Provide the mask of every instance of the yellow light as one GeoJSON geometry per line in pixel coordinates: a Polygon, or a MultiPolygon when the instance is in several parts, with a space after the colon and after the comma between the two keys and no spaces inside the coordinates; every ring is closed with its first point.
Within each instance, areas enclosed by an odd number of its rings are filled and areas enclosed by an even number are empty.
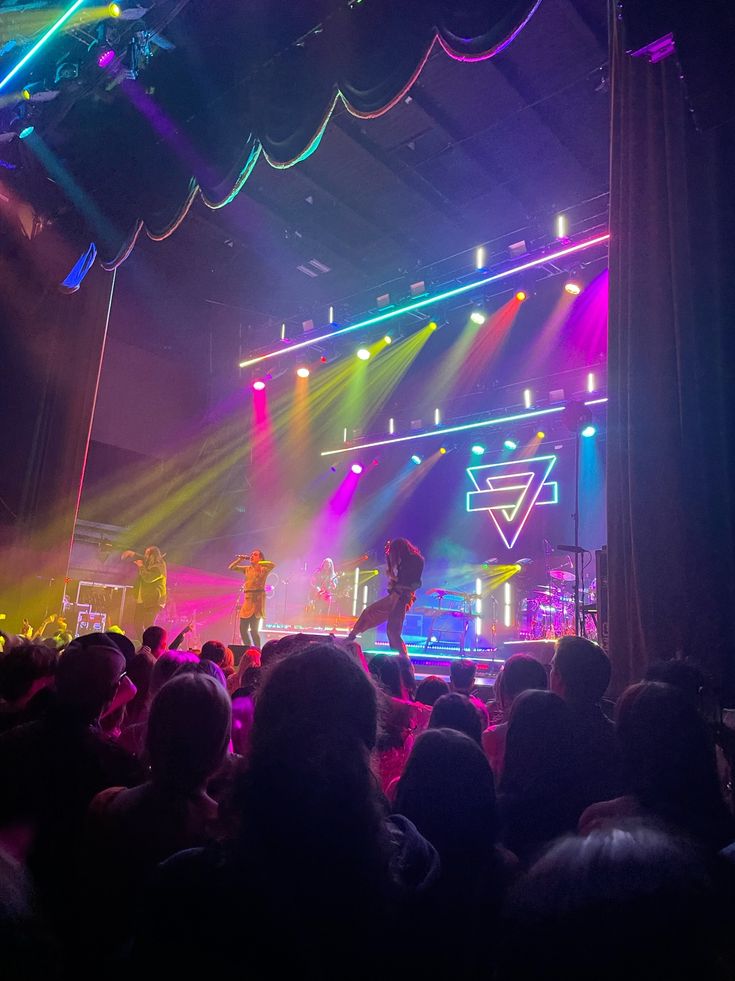
{"type": "Polygon", "coordinates": [[[444,447],[440,447],[439,452],[442,456],[443,455],[447,453],[447,449],[444,447]]]}
{"type": "Polygon", "coordinates": [[[308,378],[310,375],[310,368],[303,366],[297,369],[296,373],[299,378],[308,378]]]}
{"type": "Polygon", "coordinates": [[[527,298],[527,294],[524,290],[520,290],[516,292],[515,297],[518,302],[524,302],[527,298]]]}
{"type": "Polygon", "coordinates": [[[570,280],[565,283],[564,288],[567,293],[571,295],[576,296],[580,294],[582,290],[581,285],[577,282],[573,280],[570,280]]]}
{"type": "Polygon", "coordinates": [[[363,361],[367,361],[372,356],[369,350],[365,348],[360,348],[356,353],[357,358],[363,361]]]}
{"type": "Polygon", "coordinates": [[[384,343],[384,344],[389,345],[392,343],[392,339],[390,335],[385,335],[383,339],[384,343]]]}
{"type": "Polygon", "coordinates": [[[546,436],[545,432],[541,431],[538,431],[536,435],[538,439],[543,440],[546,436]]]}
{"type": "Polygon", "coordinates": [[[121,9],[118,4],[113,2],[109,4],[107,8],[108,16],[113,18],[117,18],[121,16],[121,9]]]}
{"type": "Polygon", "coordinates": [[[31,99],[31,95],[30,91],[26,88],[22,89],[21,94],[22,98],[27,101],[31,99]]]}
{"type": "Polygon", "coordinates": [[[438,326],[436,322],[434,321],[430,321],[427,326],[428,330],[433,331],[437,330],[438,326]]]}

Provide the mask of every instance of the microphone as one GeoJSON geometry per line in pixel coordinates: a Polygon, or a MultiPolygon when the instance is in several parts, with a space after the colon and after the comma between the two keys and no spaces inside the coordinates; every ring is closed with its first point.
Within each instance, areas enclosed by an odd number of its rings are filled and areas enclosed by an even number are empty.
{"type": "Polygon", "coordinates": [[[581,547],[572,545],[557,545],[556,548],[557,551],[570,553],[575,554],[584,554],[587,550],[581,547]]]}

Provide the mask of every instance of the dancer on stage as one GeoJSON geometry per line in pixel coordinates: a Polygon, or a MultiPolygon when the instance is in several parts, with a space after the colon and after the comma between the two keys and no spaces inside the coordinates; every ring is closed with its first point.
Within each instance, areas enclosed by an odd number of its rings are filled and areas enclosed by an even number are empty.
{"type": "Polygon", "coordinates": [[[167,567],[164,555],[157,546],[148,546],[142,556],[130,549],[122,553],[122,560],[132,559],[139,570],[134,588],[136,607],[134,622],[135,632],[139,637],[147,627],[154,625],[157,617],[166,604],[167,596],[167,567]]]}
{"type": "Polygon", "coordinates": [[[245,577],[244,600],[240,612],[240,632],[243,644],[247,647],[251,646],[261,649],[261,640],[258,627],[260,620],[265,617],[265,585],[267,577],[275,567],[274,563],[266,560],[261,549],[252,550],[249,558],[245,555],[237,555],[227,568],[242,571],[245,577]]]}
{"type": "Polygon", "coordinates": [[[415,591],[420,587],[424,564],[424,558],[418,548],[405,538],[397,538],[387,543],[385,549],[387,561],[388,594],[365,608],[346,639],[354,641],[357,635],[384,622],[387,624],[387,635],[390,646],[404,658],[408,659],[406,646],[401,635],[405,616],[415,599],[415,591]]]}

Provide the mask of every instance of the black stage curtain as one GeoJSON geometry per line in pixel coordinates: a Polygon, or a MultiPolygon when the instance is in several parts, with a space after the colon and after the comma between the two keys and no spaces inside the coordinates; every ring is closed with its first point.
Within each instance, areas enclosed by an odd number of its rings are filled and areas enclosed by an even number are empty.
{"type": "Polygon", "coordinates": [[[24,615],[36,624],[47,608],[58,613],[64,585],[102,355],[113,276],[98,267],[91,270],[81,291],[64,295],[56,287],[70,258],[52,231],[43,232],[31,241],[16,229],[4,227],[0,239],[0,322],[2,326],[2,383],[0,387],[0,418],[2,422],[0,485],[0,611],[8,614],[7,629],[17,630],[24,615]]]}
{"type": "MultiPolygon", "coordinates": [[[[649,662],[682,654],[702,664],[728,701],[735,693],[735,385],[735,126],[731,120],[705,132],[697,131],[676,56],[655,64],[625,54],[624,25],[617,19],[613,28],[610,289],[608,474],[608,517],[610,572],[610,645],[616,691],[641,678],[649,662]]],[[[729,70],[726,65],[712,63],[712,72],[729,70]]]]}
{"type": "Polygon", "coordinates": [[[139,76],[71,104],[56,131],[34,135],[31,150],[87,217],[87,238],[79,241],[80,249],[95,240],[101,260],[110,268],[126,258],[142,230],[157,239],[173,232],[198,195],[212,209],[226,204],[245,183],[262,152],[273,167],[288,168],[314,150],[339,98],[350,113],[361,117],[380,116],[402,98],[418,76],[435,42],[456,60],[489,58],[515,38],[542,0],[375,0],[350,7],[342,0],[301,0],[297,3],[221,0],[217,4],[200,2],[187,5],[166,31],[177,48],[156,54],[139,76]]]}

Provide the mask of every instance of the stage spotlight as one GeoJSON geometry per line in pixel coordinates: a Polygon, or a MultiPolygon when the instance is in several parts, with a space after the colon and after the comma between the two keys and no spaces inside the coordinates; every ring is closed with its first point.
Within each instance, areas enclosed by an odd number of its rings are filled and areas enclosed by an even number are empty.
{"type": "Polygon", "coordinates": [[[596,431],[596,427],[594,426],[590,409],[580,401],[570,401],[566,407],[562,415],[562,420],[569,431],[576,434],[588,437],[594,435],[596,431]]]}
{"type": "Polygon", "coordinates": [[[519,302],[523,302],[527,299],[527,295],[526,291],[522,290],[518,290],[515,295],[516,300],[519,302]]]}
{"type": "Polygon", "coordinates": [[[331,465],[330,470],[332,473],[336,473],[337,469],[336,466],[332,466],[331,465]]]}
{"type": "Polygon", "coordinates": [[[438,324],[434,321],[430,321],[427,325],[427,329],[431,331],[436,331],[438,328],[438,324]]]}
{"type": "Polygon", "coordinates": [[[107,11],[109,17],[114,18],[119,18],[121,15],[121,9],[118,3],[113,2],[113,3],[108,4],[107,11]]]}
{"type": "Polygon", "coordinates": [[[474,455],[479,456],[483,455],[485,452],[485,447],[480,444],[476,444],[471,447],[471,451],[474,455]]]}
{"type": "Polygon", "coordinates": [[[582,286],[576,279],[570,279],[565,282],[564,288],[565,292],[573,296],[576,296],[580,294],[582,290],[582,286]]]}
{"type": "Polygon", "coordinates": [[[369,350],[365,348],[359,348],[356,353],[357,358],[363,361],[367,361],[372,356],[369,350]]]}
{"type": "Polygon", "coordinates": [[[310,368],[303,366],[296,369],[296,373],[299,378],[308,378],[310,374],[310,368]]]}
{"type": "Polygon", "coordinates": [[[440,455],[445,455],[447,452],[447,450],[444,446],[440,447],[439,452],[440,455]]]}
{"type": "Polygon", "coordinates": [[[29,101],[30,101],[31,97],[31,91],[27,88],[23,88],[21,92],[21,96],[24,100],[29,101]]]}
{"type": "Polygon", "coordinates": [[[27,126],[19,131],[19,139],[24,140],[28,138],[29,136],[33,134],[34,130],[34,126],[27,126]]]}
{"type": "Polygon", "coordinates": [[[105,47],[100,53],[97,58],[97,66],[102,69],[109,67],[116,57],[115,51],[109,47],[105,47]]]}
{"type": "Polygon", "coordinates": [[[354,463],[351,467],[351,472],[356,475],[363,473],[363,468],[362,464],[358,463],[354,463]]]}
{"type": "Polygon", "coordinates": [[[265,390],[266,386],[265,382],[261,379],[256,379],[252,384],[252,389],[255,391],[261,391],[265,390]]]}
{"type": "Polygon", "coordinates": [[[422,460],[421,456],[417,455],[419,454],[415,454],[411,456],[411,461],[416,465],[417,465],[421,464],[422,460]]]}
{"type": "Polygon", "coordinates": [[[392,339],[390,335],[385,335],[383,339],[383,341],[385,345],[389,345],[392,343],[392,339]]]}
{"type": "Polygon", "coordinates": [[[328,360],[326,356],[322,355],[320,358],[320,363],[325,364],[329,361],[328,360]]]}
{"type": "Polygon", "coordinates": [[[517,449],[518,443],[514,440],[509,438],[504,441],[504,448],[511,451],[517,449]]]}
{"type": "Polygon", "coordinates": [[[482,311],[476,310],[471,313],[470,318],[471,322],[477,325],[481,325],[485,323],[487,319],[486,315],[482,311]]]}
{"type": "Polygon", "coordinates": [[[539,431],[536,433],[536,437],[541,440],[545,439],[546,435],[544,431],[539,431]]]}
{"type": "Polygon", "coordinates": [[[556,235],[557,239],[562,240],[566,238],[568,234],[568,223],[567,218],[563,213],[556,216],[556,235]]]}

